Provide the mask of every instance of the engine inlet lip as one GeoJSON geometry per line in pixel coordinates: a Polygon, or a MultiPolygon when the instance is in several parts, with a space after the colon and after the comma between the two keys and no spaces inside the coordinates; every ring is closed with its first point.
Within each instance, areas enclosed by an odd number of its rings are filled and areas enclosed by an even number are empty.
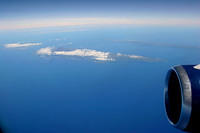
{"type": "Polygon", "coordinates": [[[191,83],[190,81],[187,73],[183,67],[184,66],[176,66],[172,68],[171,68],[168,72],[166,79],[164,92],[165,100],[165,109],[168,120],[170,124],[177,128],[184,130],[187,128],[190,122],[192,109],[192,92],[191,83]],[[172,72],[176,72],[175,73],[178,79],[181,91],[181,110],[179,118],[177,122],[173,122],[169,117],[167,113],[167,108],[166,104],[169,102],[168,95],[168,89],[170,74],[171,76],[172,72]]]}

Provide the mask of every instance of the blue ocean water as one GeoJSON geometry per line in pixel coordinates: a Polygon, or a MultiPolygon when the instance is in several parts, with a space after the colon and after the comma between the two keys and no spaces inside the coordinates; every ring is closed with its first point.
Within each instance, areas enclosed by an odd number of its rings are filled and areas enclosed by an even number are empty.
{"type": "Polygon", "coordinates": [[[156,133],[160,132],[165,133],[177,133],[181,131],[171,127],[166,118],[164,106],[164,99],[163,94],[165,75],[168,69],[173,65],[186,64],[198,64],[200,60],[200,37],[199,39],[200,32],[199,28],[191,27],[149,27],[145,26],[137,27],[109,26],[111,27],[91,28],[84,28],[84,30],[58,31],[39,29],[35,31],[13,31],[0,33],[0,126],[5,133],[148,133],[152,132],[156,133]],[[47,47],[53,47],[57,50],[89,49],[106,52],[114,54],[121,53],[125,55],[135,55],[147,57],[152,61],[127,58],[118,58],[114,61],[95,61],[94,59],[74,56],[59,56],[49,55],[41,56],[36,53],[38,50],[47,47]],[[42,43],[38,46],[15,48],[6,48],[5,45],[12,43],[34,43],[42,43]]]}

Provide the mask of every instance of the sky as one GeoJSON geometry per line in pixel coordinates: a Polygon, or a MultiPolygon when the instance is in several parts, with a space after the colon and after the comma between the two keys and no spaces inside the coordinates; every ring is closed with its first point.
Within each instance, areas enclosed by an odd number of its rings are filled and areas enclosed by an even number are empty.
{"type": "Polygon", "coordinates": [[[114,24],[131,24],[135,24],[135,20],[136,21],[143,24],[145,20],[145,24],[156,24],[160,23],[166,25],[166,24],[195,25],[200,25],[200,19],[199,15],[200,11],[200,1],[196,0],[100,0],[61,0],[0,0],[0,26],[1,24],[0,30],[11,29],[32,28],[39,27],[43,27],[43,25],[52,26],[64,26],[69,24],[57,24],[57,22],[63,22],[67,19],[80,19],[78,20],[73,20],[71,25],[86,25],[85,21],[90,21],[91,25],[91,18],[98,18],[94,20],[105,24],[105,19],[115,19],[114,24]],[[125,19],[129,21],[125,21],[121,22],[121,19],[125,19]],[[19,23],[26,26],[20,27],[19,23]],[[32,26],[26,27],[27,23],[32,26]],[[56,19],[56,23],[51,21],[55,21],[56,19]],[[99,21],[99,19],[103,19],[99,21]]]}

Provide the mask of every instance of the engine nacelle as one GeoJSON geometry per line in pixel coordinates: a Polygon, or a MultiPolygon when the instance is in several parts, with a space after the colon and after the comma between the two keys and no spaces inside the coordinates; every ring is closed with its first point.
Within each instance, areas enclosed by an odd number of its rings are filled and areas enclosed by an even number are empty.
{"type": "Polygon", "coordinates": [[[194,132],[200,131],[200,65],[184,65],[180,66],[176,66],[170,69],[167,74],[166,78],[165,97],[165,107],[168,120],[173,126],[177,128],[185,131],[194,132]]]}

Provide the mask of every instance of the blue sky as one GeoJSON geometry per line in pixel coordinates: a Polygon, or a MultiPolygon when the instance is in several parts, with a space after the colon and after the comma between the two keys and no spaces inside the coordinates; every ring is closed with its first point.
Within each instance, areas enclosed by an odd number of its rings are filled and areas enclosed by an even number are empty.
{"type": "MultiPolygon", "coordinates": [[[[51,22],[51,21],[55,20],[64,22],[63,18],[100,18],[115,18],[116,22],[122,18],[129,19],[137,19],[137,21],[143,21],[140,23],[148,22],[156,24],[160,23],[165,24],[170,19],[169,24],[180,24],[193,25],[200,25],[200,19],[199,15],[200,11],[200,1],[196,0],[100,0],[102,1],[96,0],[0,0],[0,20],[4,23],[0,23],[4,27],[10,27],[10,25],[14,25],[17,23],[24,24],[30,23],[34,27],[38,27],[31,23],[39,20],[46,19],[45,21],[51,22]],[[26,21],[31,19],[31,22],[26,21]],[[24,20],[22,22],[18,20],[24,20]],[[12,24],[10,23],[12,20],[12,24]],[[162,20],[162,22],[159,21],[162,20]]],[[[54,23],[52,24],[46,24],[53,26],[61,26],[54,23]]],[[[78,22],[83,24],[84,19],[78,22]]],[[[44,21],[40,25],[44,25],[44,21]]],[[[15,26],[18,28],[21,26],[15,26]]],[[[127,24],[127,22],[123,24],[127,24]]],[[[27,27],[22,28],[28,28],[27,27]]]]}
{"type": "Polygon", "coordinates": [[[191,16],[198,17],[200,9],[200,1],[196,0],[100,0],[102,1],[96,0],[0,0],[0,14],[1,18],[4,17],[8,18],[9,17],[29,17],[33,15],[38,16],[69,16],[74,17],[72,16],[78,17],[100,16],[113,15],[126,16],[139,14],[158,15],[163,14],[168,15],[172,15],[191,16]]]}

